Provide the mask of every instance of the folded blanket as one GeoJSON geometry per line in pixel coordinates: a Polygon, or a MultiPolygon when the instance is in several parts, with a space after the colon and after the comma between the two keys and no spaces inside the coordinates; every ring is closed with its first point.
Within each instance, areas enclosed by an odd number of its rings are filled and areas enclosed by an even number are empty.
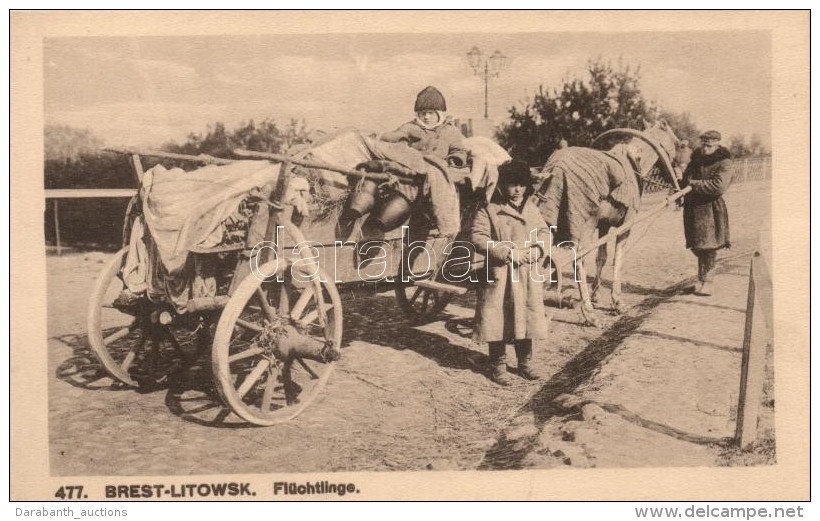
{"type": "Polygon", "coordinates": [[[472,159],[472,164],[470,176],[472,190],[484,189],[486,201],[490,201],[498,181],[498,167],[512,159],[506,150],[489,138],[477,136],[464,139],[464,145],[472,159]]]}

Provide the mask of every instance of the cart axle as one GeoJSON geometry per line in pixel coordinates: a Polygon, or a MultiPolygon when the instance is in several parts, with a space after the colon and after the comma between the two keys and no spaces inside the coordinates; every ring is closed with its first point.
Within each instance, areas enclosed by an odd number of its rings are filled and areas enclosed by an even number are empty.
{"type": "Polygon", "coordinates": [[[429,280],[419,280],[414,282],[414,285],[421,288],[434,291],[438,291],[460,295],[466,294],[468,290],[464,287],[447,284],[429,280]]]}

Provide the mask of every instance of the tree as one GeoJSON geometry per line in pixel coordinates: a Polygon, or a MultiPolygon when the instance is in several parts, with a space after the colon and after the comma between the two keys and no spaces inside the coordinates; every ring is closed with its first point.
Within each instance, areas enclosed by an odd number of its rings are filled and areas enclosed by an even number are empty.
{"type": "Polygon", "coordinates": [[[746,145],[745,140],[745,136],[739,134],[731,136],[728,144],[728,148],[733,158],[738,158],[743,157],[749,155],[749,151],[746,145]]]}
{"type": "Polygon", "coordinates": [[[608,62],[597,59],[588,61],[588,79],[566,79],[560,87],[550,90],[541,85],[531,101],[526,103],[523,108],[513,107],[509,108],[510,122],[503,124],[497,135],[497,139],[512,155],[533,165],[542,165],[564,138],[570,146],[587,146],[602,132],[615,128],[642,128],[643,121],[657,119],[659,108],[644,98],[640,89],[640,69],[620,64],[615,68],[608,62]]]}
{"type": "Polygon", "coordinates": [[[104,153],[101,150],[103,142],[88,129],[81,129],[65,125],[45,125],[44,130],[44,184],[46,188],[119,188],[133,186],[134,181],[128,163],[120,156],[104,153]]]}
{"type": "Polygon", "coordinates": [[[45,160],[71,160],[76,159],[85,154],[92,154],[98,152],[102,146],[103,142],[88,129],[80,129],[66,125],[46,125],[44,128],[44,150],[45,160]]]}
{"type": "Polygon", "coordinates": [[[293,119],[281,130],[273,119],[267,118],[258,124],[251,119],[247,123],[243,122],[232,132],[226,130],[224,123],[218,122],[208,126],[205,134],[193,133],[189,134],[186,142],[181,145],[172,142],[162,146],[167,151],[194,155],[203,154],[226,158],[234,158],[233,150],[237,148],[263,152],[278,153],[284,153],[292,146],[309,142],[309,133],[304,122],[293,119]]]}
{"type": "Polygon", "coordinates": [[[738,134],[731,137],[727,146],[733,158],[739,158],[749,156],[757,156],[769,154],[768,152],[762,143],[760,136],[756,134],[752,134],[747,144],[745,135],[738,134]]]}
{"type": "Polygon", "coordinates": [[[754,156],[765,155],[769,154],[769,152],[766,148],[762,141],[761,137],[757,134],[752,134],[750,138],[749,145],[750,154],[754,156]]]}

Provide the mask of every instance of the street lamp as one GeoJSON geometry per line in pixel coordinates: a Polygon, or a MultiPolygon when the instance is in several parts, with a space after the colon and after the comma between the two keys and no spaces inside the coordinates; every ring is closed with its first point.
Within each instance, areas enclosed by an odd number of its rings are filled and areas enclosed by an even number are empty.
{"type": "Polygon", "coordinates": [[[474,75],[483,76],[485,87],[485,105],[484,118],[488,119],[488,83],[490,78],[498,77],[500,73],[506,66],[508,62],[508,58],[501,51],[496,50],[488,57],[484,57],[481,51],[478,47],[474,46],[467,54],[471,68],[474,70],[474,75]]]}

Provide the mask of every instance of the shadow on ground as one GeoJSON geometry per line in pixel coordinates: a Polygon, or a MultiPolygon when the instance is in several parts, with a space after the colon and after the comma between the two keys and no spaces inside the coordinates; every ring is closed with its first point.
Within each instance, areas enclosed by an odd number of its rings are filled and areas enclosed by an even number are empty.
{"type": "MultiPolygon", "coordinates": [[[[619,348],[625,339],[636,333],[657,306],[680,294],[686,293],[695,282],[695,278],[689,278],[661,290],[650,292],[648,296],[622,316],[610,327],[589,343],[586,348],[570,360],[542,386],[520,412],[532,412],[539,433],[550,419],[557,417],[567,417],[578,413],[571,412],[555,403],[555,399],[562,394],[572,394],[579,386],[593,378],[600,369],[602,362],[619,348]]],[[[506,470],[523,468],[524,457],[535,447],[537,434],[525,440],[509,440],[503,435],[486,453],[478,468],[484,470],[506,470]]],[[[668,426],[647,420],[630,411],[610,405],[611,411],[626,420],[646,428],[688,441],[707,444],[724,443],[722,439],[706,438],[674,429],[668,426]]],[[[717,268],[719,274],[735,274],[739,267],[726,258],[717,268]]]]}

